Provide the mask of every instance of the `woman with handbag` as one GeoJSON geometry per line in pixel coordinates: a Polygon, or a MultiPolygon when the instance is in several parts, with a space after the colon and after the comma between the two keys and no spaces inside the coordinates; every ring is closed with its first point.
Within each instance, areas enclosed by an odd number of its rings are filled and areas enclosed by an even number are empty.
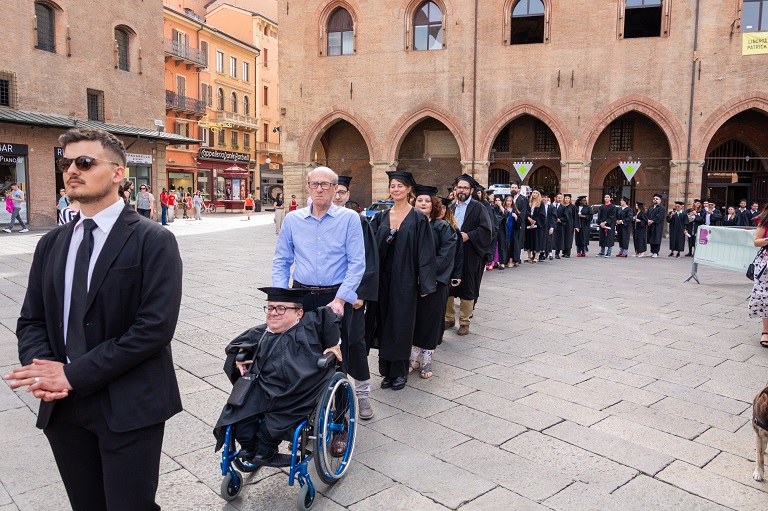
{"type": "Polygon", "coordinates": [[[762,332],[760,341],[760,345],[765,348],[768,348],[768,274],[765,270],[768,263],[768,254],[765,247],[768,246],[768,210],[764,210],[757,219],[757,228],[754,237],[754,246],[761,248],[753,261],[754,269],[754,282],[753,289],[750,295],[748,305],[750,318],[760,318],[762,322],[762,332]]]}

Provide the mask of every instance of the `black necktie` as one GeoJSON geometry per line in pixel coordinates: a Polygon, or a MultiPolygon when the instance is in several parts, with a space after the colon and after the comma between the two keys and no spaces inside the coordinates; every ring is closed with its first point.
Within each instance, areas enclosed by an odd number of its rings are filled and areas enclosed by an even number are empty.
{"type": "Polygon", "coordinates": [[[83,237],[76,254],[71,293],[66,346],[66,352],[70,361],[80,357],[87,351],[84,328],[84,318],[88,287],[88,274],[91,254],[93,250],[93,230],[97,224],[91,219],[84,219],[83,224],[84,229],[83,237]]]}

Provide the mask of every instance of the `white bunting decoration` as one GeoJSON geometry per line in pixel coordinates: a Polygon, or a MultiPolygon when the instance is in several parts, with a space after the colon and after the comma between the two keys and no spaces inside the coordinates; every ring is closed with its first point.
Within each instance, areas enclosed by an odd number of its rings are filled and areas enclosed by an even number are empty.
{"type": "Polygon", "coordinates": [[[627,180],[630,184],[633,178],[641,166],[641,162],[637,161],[630,161],[626,162],[620,162],[619,165],[627,180]]]}

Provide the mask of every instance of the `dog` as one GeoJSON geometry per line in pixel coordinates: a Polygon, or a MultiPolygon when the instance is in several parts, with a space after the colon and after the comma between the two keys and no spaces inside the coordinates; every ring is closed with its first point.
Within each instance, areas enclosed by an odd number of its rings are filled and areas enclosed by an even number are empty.
{"type": "Polygon", "coordinates": [[[756,466],[753,475],[754,481],[763,481],[764,477],[764,457],[768,440],[768,383],[766,386],[755,398],[753,402],[753,418],[752,422],[753,428],[756,434],[756,466]]]}

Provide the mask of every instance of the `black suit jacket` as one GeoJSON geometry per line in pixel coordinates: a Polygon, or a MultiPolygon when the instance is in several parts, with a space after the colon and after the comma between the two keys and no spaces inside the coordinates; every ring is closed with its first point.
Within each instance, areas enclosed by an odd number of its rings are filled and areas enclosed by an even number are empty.
{"type": "MultiPolygon", "coordinates": [[[[169,231],[126,206],[111,229],[92,272],[84,319],[87,353],[66,365],[63,325],[64,280],[67,255],[76,220],[54,230],[42,237],[36,248],[30,272],[28,288],[17,325],[19,355],[22,365],[30,364],[34,358],[65,362],[65,374],[73,388],[69,398],[98,400],[107,423],[112,431],[130,431],[163,422],[183,409],[173,365],[170,345],[180,309],[182,264],[175,238],[169,231]]],[[[41,402],[37,426],[45,429],[56,402],[41,402]]]]}

